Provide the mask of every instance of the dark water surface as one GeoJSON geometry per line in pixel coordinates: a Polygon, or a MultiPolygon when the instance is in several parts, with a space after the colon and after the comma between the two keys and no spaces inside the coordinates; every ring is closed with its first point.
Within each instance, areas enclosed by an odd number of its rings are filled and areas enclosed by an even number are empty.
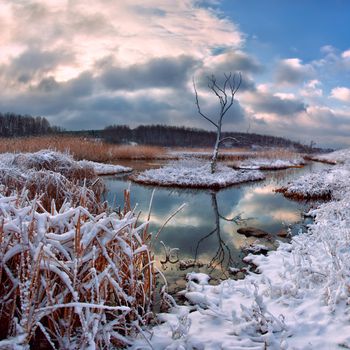
{"type": "MultiPolygon", "coordinates": [[[[289,227],[295,235],[305,224],[301,213],[309,209],[312,204],[290,201],[274,191],[274,189],[305,173],[330,166],[318,163],[311,163],[300,169],[291,169],[265,172],[268,178],[263,181],[238,185],[215,192],[208,190],[192,190],[158,187],[155,191],[153,202],[150,231],[155,233],[168,217],[185,202],[187,206],[168,223],[154,243],[154,247],[158,268],[166,275],[171,293],[184,287],[186,274],[192,270],[208,273],[217,281],[230,276],[229,267],[241,268],[244,264],[241,259],[246,255],[242,250],[245,245],[253,243],[257,239],[252,237],[248,238],[236,232],[239,227],[252,226],[268,232],[271,236],[269,240],[263,239],[259,243],[273,246],[276,239],[287,240],[276,235],[281,231],[286,231],[289,227]],[[204,266],[180,270],[180,261],[189,259],[200,263],[204,266]],[[228,221],[239,214],[244,219],[249,219],[239,223],[228,221]],[[166,258],[166,249],[178,248],[178,252],[172,251],[170,259],[166,258]]],[[[123,190],[130,186],[132,205],[137,204],[137,211],[142,210],[141,218],[146,219],[153,187],[145,186],[129,182],[127,176],[105,177],[105,182],[108,190],[106,198],[113,206],[123,206],[123,190]]],[[[157,163],[138,162],[134,164],[131,162],[126,165],[140,169],[157,167],[157,163]]]]}

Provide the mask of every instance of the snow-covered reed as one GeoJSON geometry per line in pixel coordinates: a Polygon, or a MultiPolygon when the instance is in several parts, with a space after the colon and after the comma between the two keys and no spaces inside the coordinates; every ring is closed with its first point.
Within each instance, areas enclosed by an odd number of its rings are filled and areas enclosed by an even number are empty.
{"type": "Polygon", "coordinates": [[[137,224],[137,216],[130,207],[129,194],[126,190],[124,211],[115,212],[99,199],[105,186],[95,172],[95,164],[74,161],[71,155],[46,150],[35,153],[0,154],[0,345],[0,349],[24,349],[35,348],[42,342],[45,348],[72,349],[118,348],[130,343],[132,338],[152,317],[151,307],[155,285],[153,257],[148,247],[150,236],[147,232],[147,224],[137,224]]]}
{"type": "Polygon", "coordinates": [[[0,340],[0,348],[28,349],[42,341],[48,347],[59,349],[87,349],[119,347],[130,343],[130,337],[135,335],[151,317],[151,304],[155,285],[152,255],[146,244],[149,238],[145,224],[137,225],[137,217],[131,209],[126,191],[126,207],[122,213],[109,213],[91,214],[85,206],[82,198],[81,205],[73,206],[67,202],[63,203],[58,211],[53,201],[50,210],[46,210],[37,199],[28,199],[28,191],[24,190],[21,194],[9,196],[0,195],[0,340]]]}
{"type": "Polygon", "coordinates": [[[27,196],[32,200],[39,195],[40,201],[44,208],[49,209],[53,199],[57,208],[67,201],[76,204],[80,203],[82,197],[84,197],[85,204],[90,211],[97,212],[101,206],[101,199],[104,189],[103,183],[99,179],[93,166],[87,162],[77,162],[68,154],[47,150],[42,150],[35,153],[10,153],[0,154],[0,183],[3,187],[3,193],[9,194],[15,191],[20,192],[24,189],[28,190],[27,196]]]}

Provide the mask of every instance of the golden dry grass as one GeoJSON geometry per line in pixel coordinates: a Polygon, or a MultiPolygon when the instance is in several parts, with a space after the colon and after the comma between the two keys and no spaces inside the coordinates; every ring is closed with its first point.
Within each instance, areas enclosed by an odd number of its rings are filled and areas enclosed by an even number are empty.
{"type": "Polygon", "coordinates": [[[289,149],[283,148],[276,148],[274,149],[269,149],[256,152],[254,152],[255,157],[257,158],[276,159],[287,160],[296,158],[300,157],[300,154],[289,149]]]}
{"type": "Polygon", "coordinates": [[[165,148],[160,147],[139,145],[141,146],[112,145],[99,140],[95,140],[91,138],[87,138],[70,136],[48,136],[8,139],[10,138],[0,138],[0,153],[4,153],[9,152],[13,153],[20,152],[34,152],[45,149],[50,149],[65,152],[69,152],[76,160],[80,160],[84,159],[99,162],[107,162],[111,163],[118,160],[143,159],[161,159],[167,157],[165,148]]]}

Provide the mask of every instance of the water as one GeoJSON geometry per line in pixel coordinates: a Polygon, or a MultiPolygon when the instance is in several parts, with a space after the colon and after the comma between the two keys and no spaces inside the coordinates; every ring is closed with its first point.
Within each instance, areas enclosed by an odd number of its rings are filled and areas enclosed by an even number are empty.
{"type": "MultiPolygon", "coordinates": [[[[239,227],[252,226],[266,231],[271,235],[269,240],[261,240],[262,243],[271,247],[275,246],[275,239],[286,240],[277,236],[280,231],[285,231],[290,227],[295,235],[305,224],[301,213],[309,209],[312,204],[292,201],[273,191],[292,179],[312,170],[328,167],[325,164],[312,163],[300,169],[292,169],[270,172],[266,172],[268,178],[263,181],[238,185],[215,192],[208,190],[192,190],[169,188],[157,188],[154,195],[150,231],[156,233],[168,217],[184,203],[188,205],[168,223],[154,243],[154,250],[158,267],[167,278],[171,293],[184,288],[186,274],[192,270],[208,273],[213,277],[214,283],[230,276],[229,267],[242,268],[244,264],[242,259],[245,255],[241,248],[254,242],[256,238],[248,238],[236,232],[239,227]],[[180,260],[190,260],[203,265],[183,270],[180,269],[180,260]],[[243,222],[236,223],[230,220],[239,214],[243,218],[243,222]],[[166,251],[173,248],[179,248],[167,258],[166,251]]],[[[145,186],[128,182],[127,176],[105,177],[108,192],[106,198],[111,205],[118,206],[123,206],[123,190],[130,186],[131,192],[131,203],[137,206],[137,211],[142,210],[141,219],[146,219],[153,187],[145,186]]],[[[131,162],[128,166],[145,169],[156,165],[143,162],[135,164],[131,162]]]]}

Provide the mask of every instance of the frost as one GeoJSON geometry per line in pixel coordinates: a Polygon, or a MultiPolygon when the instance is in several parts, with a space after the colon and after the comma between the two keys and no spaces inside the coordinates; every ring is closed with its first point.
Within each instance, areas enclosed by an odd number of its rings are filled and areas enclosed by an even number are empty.
{"type": "MultiPolygon", "coordinates": [[[[310,213],[314,218],[314,222],[308,226],[308,230],[294,237],[290,243],[280,243],[278,249],[265,255],[248,255],[248,259],[257,266],[257,273],[250,272],[244,280],[225,280],[218,285],[200,284],[192,278],[187,284],[186,290],[181,292],[192,305],[185,306],[189,313],[186,321],[190,326],[175,343],[169,331],[170,314],[175,321],[177,317],[176,307],[167,317],[163,317],[163,323],[153,328],[150,340],[153,349],[179,348],[218,349],[319,349],[324,350],[350,347],[350,218],[350,185],[349,178],[350,150],[344,150],[328,155],[328,159],[336,159],[339,163],[329,170],[305,175],[287,186],[287,190],[299,193],[306,197],[322,196],[328,192],[330,201],[320,205],[310,213]]],[[[143,341],[139,338],[131,348],[142,348],[143,341]]],[[[233,267],[232,272],[239,271],[233,267]]]]}
{"type": "Polygon", "coordinates": [[[177,161],[158,169],[150,169],[132,177],[133,181],[145,184],[149,184],[165,186],[177,186],[199,188],[220,188],[239,183],[264,179],[265,177],[260,171],[250,171],[242,170],[238,171],[218,163],[217,170],[213,175],[211,172],[210,165],[208,162],[192,159],[187,159],[185,160],[177,161]]]}
{"type": "Polygon", "coordinates": [[[83,160],[84,161],[80,161],[77,163],[84,167],[86,166],[90,166],[93,168],[97,175],[112,175],[131,172],[133,168],[125,167],[120,165],[108,164],[104,164],[91,161],[83,160]]]}
{"type": "Polygon", "coordinates": [[[46,338],[45,345],[62,349],[118,348],[132,343],[132,339],[152,317],[151,307],[155,282],[153,259],[148,247],[145,224],[136,225],[137,216],[131,209],[126,190],[126,205],[123,213],[115,213],[99,200],[98,196],[103,187],[98,180],[93,164],[74,161],[70,155],[46,150],[31,154],[0,154],[0,311],[1,333],[8,338],[0,341],[0,349],[30,349],[29,343],[40,334],[46,338]]]}

